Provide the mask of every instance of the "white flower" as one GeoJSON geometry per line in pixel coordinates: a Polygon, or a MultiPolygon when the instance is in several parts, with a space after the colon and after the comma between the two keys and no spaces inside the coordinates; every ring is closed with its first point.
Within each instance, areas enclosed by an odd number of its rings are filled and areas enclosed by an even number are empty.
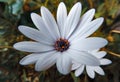
{"type": "Polygon", "coordinates": [[[100,62],[100,65],[98,66],[94,66],[84,65],[74,61],[72,66],[72,70],[75,70],[75,75],[76,77],[80,76],[83,72],[85,67],[86,67],[86,71],[89,77],[91,78],[95,78],[95,72],[101,75],[104,75],[105,74],[103,70],[100,66],[101,65],[107,65],[112,63],[111,60],[104,58],[103,58],[106,54],[106,52],[104,51],[99,51],[99,52],[96,50],[92,50],[94,51],[88,52],[90,53],[94,56],[98,58],[100,62]]]}
{"type": "Polygon", "coordinates": [[[39,14],[32,13],[31,16],[33,22],[37,28],[38,29],[34,29],[26,26],[19,26],[19,30],[26,36],[34,40],[35,40],[35,42],[29,41],[25,41],[14,44],[14,48],[18,50],[27,52],[31,52],[33,53],[23,58],[20,62],[21,65],[35,64],[35,70],[38,71],[42,71],[47,69],[56,64],[58,71],[63,74],[67,74],[71,71],[72,61],[73,60],[74,60],[82,64],[90,65],[94,65],[95,66],[100,64],[100,63],[97,58],[85,51],[97,49],[103,47],[107,44],[107,41],[105,39],[97,37],[87,37],[97,30],[102,23],[103,22],[103,18],[101,17],[96,19],[92,21],[93,17],[95,13],[95,9],[91,9],[87,12],[80,18],[81,10],[81,3],[79,2],[74,5],[70,11],[68,15],[67,16],[67,12],[65,4],[62,2],[61,2],[58,7],[57,14],[57,23],[54,18],[48,9],[42,6],[41,9],[41,16],[37,15],[39,14]]]}

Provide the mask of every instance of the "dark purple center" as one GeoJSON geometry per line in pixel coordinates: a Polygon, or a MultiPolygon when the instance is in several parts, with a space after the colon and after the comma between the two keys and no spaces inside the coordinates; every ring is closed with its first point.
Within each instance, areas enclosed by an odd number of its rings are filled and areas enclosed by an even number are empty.
{"type": "Polygon", "coordinates": [[[68,40],[60,38],[61,39],[58,39],[55,43],[54,47],[56,48],[54,49],[60,52],[66,51],[69,47],[70,45],[68,41],[68,40]]]}

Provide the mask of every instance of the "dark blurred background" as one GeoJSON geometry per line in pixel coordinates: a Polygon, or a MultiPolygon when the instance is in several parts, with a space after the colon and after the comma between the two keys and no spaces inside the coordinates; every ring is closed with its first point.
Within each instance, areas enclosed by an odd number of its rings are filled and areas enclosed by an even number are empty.
{"type": "Polygon", "coordinates": [[[118,0],[0,0],[0,82],[120,82],[120,1],[118,0]],[[40,8],[41,6],[45,6],[51,11],[54,16],[56,16],[57,7],[58,5],[61,1],[65,3],[67,7],[68,11],[69,11],[72,6],[77,2],[81,2],[83,7],[82,14],[91,8],[95,8],[96,9],[96,13],[94,18],[101,17],[101,15],[105,19],[103,24],[100,28],[100,29],[95,32],[92,36],[98,36],[106,38],[109,42],[109,43],[106,47],[102,49],[108,52],[106,58],[111,59],[113,63],[112,64],[107,66],[103,66],[106,75],[104,76],[96,75],[95,79],[91,79],[87,76],[86,72],[77,78],[74,76],[74,72],[72,72],[68,75],[65,76],[60,74],[57,70],[55,66],[54,66],[46,71],[42,72],[38,72],[34,71],[34,65],[22,66],[19,64],[19,60],[23,57],[29,54],[30,53],[21,52],[14,49],[13,49],[12,45],[17,42],[25,40],[30,40],[23,35],[19,32],[17,27],[20,25],[26,25],[35,28],[31,20],[30,15],[31,12],[35,12],[39,14],[40,14],[40,8]]]}

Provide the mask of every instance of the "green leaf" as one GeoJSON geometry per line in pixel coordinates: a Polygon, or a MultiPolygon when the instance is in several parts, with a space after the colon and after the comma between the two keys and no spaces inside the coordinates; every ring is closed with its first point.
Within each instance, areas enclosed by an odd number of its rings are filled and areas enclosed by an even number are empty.
{"type": "Polygon", "coordinates": [[[71,75],[74,81],[75,82],[80,82],[80,78],[75,76],[73,72],[71,72],[71,75]]]}

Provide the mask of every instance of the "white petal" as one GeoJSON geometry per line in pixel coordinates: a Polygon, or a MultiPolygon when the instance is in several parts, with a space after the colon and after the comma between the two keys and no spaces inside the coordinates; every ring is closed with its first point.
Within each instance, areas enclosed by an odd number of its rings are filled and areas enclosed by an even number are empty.
{"type": "Polygon", "coordinates": [[[67,55],[73,59],[75,61],[81,64],[89,65],[92,66],[96,66],[100,65],[100,63],[98,59],[94,56],[86,52],[84,52],[76,50],[69,49],[69,50],[65,52],[69,53],[67,55]]]}
{"type": "Polygon", "coordinates": [[[70,36],[77,26],[80,19],[81,9],[82,9],[81,4],[80,2],[79,2],[75,4],[70,11],[66,21],[65,24],[64,28],[65,28],[64,32],[65,30],[64,34],[65,32],[65,38],[68,38],[70,36]]]}
{"type": "Polygon", "coordinates": [[[112,63],[112,61],[108,59],[104,58],[100,60],[101,65],[107,65],[112,63]]]}
{"type": "Polygon", "coordinates": [[[32,52],[43,52],[47,51],[54,50],[54,47],[49,45],[42,44],[37,42],[33,42],[23,41],[24,42],[19,42],[13,45],[14,48],[21,51],[32,52]]]}
{"type": "Polygon", "coordinates": [[[67,17],[67,10],[65,4],[62,2],[61,2],[58,7],[57,14],[57,21],[61,35],[63,33],[64,25],[65,22],[67,17]]]}
{"type": "Polygon", "coordinates": [[[58,71],[63,74],[65,75],[69,73],[71,70],[72,62],[70,58],[66,56],[66,53],[62,53],[60,57],[57,59],[57,63],[56,63],[58,71]]]}
{"type": "MultiPolygon", "coordinates": [[[[20,26],[18,27],[20,32],[22,33],[27,37],[39,42],[46,44],[53,45],[54,41],[54,40],[49,37],[48,35],[46,36],[44,35],[39,31],[35,29],[25,26],[20,26]]],[[[44,32],[44,34],[45,34],[45,33],[44,32]]]]}
{"type": "Polygon", "coordinates": [[[101,38],[97,37],[89,37],[91,38],[81,39],[74,41],[72,41],[71,44],[70,48],[73,49],[84,51],[86,51],[98,49],[103,47],[108,43],[106,39],[101,38]]]}
{"type": "Polygon", "coordinates": [[[36,27],[40,30],[41,33],[43,33],[44,35],[47,35],[46,38],[49,38],[50,39],[52,38],[52,36],[50,36],[51,35],[46,27],[42,19],[41,16],[35,13],[31,13],[31,18],[36,27]],[[49,36],[48,36],[49,35],[49,36]]]}
{"type": "Polygon", "coordinates": [[[98,66],[96,66],[95,68],[94,66],[94,71],[99,74],[101,75],[105,75],[105,74],[102,68],[98,66]]]}
{"type": "Polygon", "coordinates": [[[83,73],[84,69],[84,65],[82,65],[76,70],[75,71],[75,76],[77,77],[81,75],[83,73]]]}
{"type": "Polygon", "coordinates": [[[90,66],[86,66],[86,70],[89,77],[93,79],[94,77],[95,79],[95,74],[94,69],[90,66]]]}
{"type": "Polygon", "coordinates": [[[101,58],[103,58],[106,54],[106,52],[105,51],[101,51],[99,52],[93,53],[93,55],[100,59],[101,58]]]}
{"type": "Polygon", "coordinates": [[[44,23],[40,15],[39,15],[35,13],[31,13],[31,18],[34,24],[39,30],[43,32],[47,31],[44,23]]]}
{"type": "Polygon", "coordinates": [[[100,27],[104,20],[105,19],[101,17],[99,18],[98,18],[89,23],[86,28],[82,31],[80,35],[82,36],[80,37],[87,37],[91,35],[93,33],[100,27]]]}
{"type": "Polygon", "coordinates": [[[58,27],[54,18],[48,9],[44,7],[41,7],[41,12],[42,18],[48,30],[51,34],[54,39],[58,39],[60,37],[60,33],[58,27]]]}
{"type": "Polygon", "coordinates": [[[35,66],[35,70],[38,71],[42,71],[46,70],[52,66],[56,63],[56,59],[61,55],[54,51],[51,52],[49,52],[46,54],[40,55],[39,59],[36,63],[35,66]]]}
{"type": "Polygon", "coordinates": [[[79,26],[78,27],[70,38],[70,40],[72,40],[77,36],[85,29],[87,29],[84,27],[86,27],[91,20],[92,20],[95,13],[95,9],[91,9],[85,13],[80,20],[79,26]]]}
{"type": "Polygon", "coordinates": [[[104,19],[101,17],[99,18],[98,18],[87,24],[84,28],[79,34],[80,35],[77,35],[73,40],[73,38],[71,39],[70,37],[70,41],[71,41],[74,40],[73,41],[77,39],[79,39],[79,37],[84,38],[88,37],[89,36],[97,30],[103,22],[104,19]]]}
{"type": "Polygon", "coordinates": [[[76,62],[74,62],[71,69],[72,70],[78,69],[82,64],[80,64],[76,62]]]}
{"type": "Polygon", "coordinates": [[[90,22],[93,18],[95,13],[95,9],[91,9],[87,11],[81,18],[79,27],[81,27],[90,22]]]}
{"type": "Polygon", "coordinates": [[[38,60],[40,55],[42,54],[38,53],[34,53],[29,55],[28,55],[23,58],[20,60],[20,64],[23,65],[33,64],[38,60]]]}

